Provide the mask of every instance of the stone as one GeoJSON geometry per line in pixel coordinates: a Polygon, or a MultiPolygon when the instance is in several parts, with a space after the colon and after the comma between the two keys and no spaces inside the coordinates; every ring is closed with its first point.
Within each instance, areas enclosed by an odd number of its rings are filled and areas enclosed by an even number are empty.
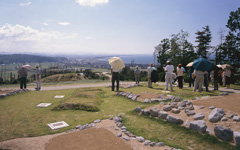
{"type": "Polygon", "coordinates": [[[127,141],[130,141],[130,138],[127,136],[123,136],[122,138],[127,141]]]}
{"type": "Polygon", "coordinates": [[[231,119],[235,116],[239,116],[235,113],[231,114],[227,116],[230,120],[231,119]]]}
{"type": "Polygon", "coordinates": [[[131,99],[134,101],[136,101],[138,96],[136,95],[137,96],[133,96],[131,99]]]}
{"type": "Polygon", "coordinates": [[[156,98],[152,98],[151,100],[150,98],[151,102],[159,102],[160,100],[156,98]]]}
{"type": "Polygon", "coordinates": [[[229,95],[229,93],[227,92],[223,92],[218,95],[223,96],[229,95]]]}
{"type": "Polygon", "coordinates": [[[204,109],[205,107],[204,106],[200,106],[200,109],[204,109]]]}
{"type": "Polygon", "coordinates": [[[156,142],[152,142],[151,141],[150,146],[152,146],[152,147],[156,145],[156,142]]]}
{"type": "Polygon", "coordinates": [[[225,117],[224,117],[220,120],[223,121],[227,121],[229,120],[225,117]]]}
{"type": "Polygon", "coordinates": [[[220,139],[226,141],[230,141],[228,142],[232,141],[233,137],[233,131],[229,128],[218,125],[217,124],[214,128],[214,132],[216,136],[220,139]]]}
{"type": "Polygon", "coordinates": [[[113,120],[113,117],[110,117],[109,120],[113,120]]]}
{"type": "Polygon", "coordinates": [[[196,97],[191,100],[196,100],[200,99],[200,97],[196,97]]]}
{"type": "Polygon", "coordinates": [[[181,98],[179,97],[172,97],[172,100],[170,101],[175,102],[180,102],[181,98]]]}
{"type": "Polygon", "coordinates": [[[128,97],[130,100],[133,96],[133,94],[129,94],[128,97]]]}
{"type": "Polygon", "coordinates": [[[180,110],[175,108],[173,108],[171,112],[175,114],[181,113],[180,112],[180,110]]]}
{"type": "Polygon", "coordinates": [[[185,109],[194,110],[194,108],[193,104],[189,104],[191,105],[187,105],[186,107],[187,108],[185,109]]]}
{"type": "Polygon", "coordinates": [[[123,126],[121,122],[117,122],[116,124],[118,128],[119,126],[119,128],[123,126]]]}
{"type": "Polygon", "coordinates": [[[235,116],[231,119],[233,119],[233,121],[240,122],[240,117],[239,116],[235,116]]]}
{"type": "Polygon", "coordinates": [[[161,147],[165,146],[166,145],[162,142],[158,142],[160,143],[156,143],[156,146],[161,147]]]}
{"type": "Polygon", "coordinates": [[[168,113],[164,111],[161,111],[158,113],[158,117],[162,119],[166,119],[166,118],[168,115],[168,113]]]}
{"type": "Polygon", "coordinates": [[[194,115],[194,120],[201,120],[206,116],[204,114],[200,113],[194,115]]]}
{"type": "Polygon", "coordinates": [[[145,139],[141,136],[140,137],[136,137],[137,141],[142,142],[144,142],[145,139]]]}
{"type": "Polygon", "coordinates": [[[234,132],[234,142],[236,145],[240,145],[240,132],[234,132]]]}
{"type": "Polygon", "coordinates": [[[145,103],[150,103],[149,99],[145,99],[144,102],[145,103]]]}
{"type": "Polygon", "coordinates": [[[164,105],[163,108],[164,111],[171,111],[172,109],[171,105],[164,105]]]}
{"type": "Polygon", "coordinates": [[[150,140],[146,140],[144,143],[145,146],[150,145],[151,141],[150,140]]]}
{"type": "Polygon", "coordinates": [[[127,130],[127,129],[124,125],[123,127],[122,125],[121,130],[127,130]]]}
{"type": "Polygon", "coordinates": [[[156,107],[152,107],[151,109],[150,107],[150,115],[153,117],[158,117],[158,112],[159,114],[160,109],[156,107]]]}
{"type": "Polygon", "coordinates": [[[193,103],[191,102],[187,102],[186,105],[193,105],[193,103]]]}
{"type": "Polygon", "coordinates": [[[179,106],[177,107],[186,107],[186,102],[183,102],[183,101],[177,105],[179,106]]]}
{"type": "Polygon", "coordinates": [[[183,101],[181,101],[187,103],[188,101],[188,99],[183,99],[183,101]]]}
{"type": "Polygon", "coordinates": [[[211,134],[212,133],[211,129],[207,128],[206,130],[206,134],[207,133],[211,134]]]}
{"type": "Polygon", "coordinates": [[[183,122],[183,120],[174,116],[170,115],[168,115],[166,119],[168,122],[176,124],[182,124],[183,122]]]}
{"type": "Polygon", "coordinates": [[[149,110],[144,109],[143,111],[142,109],[142,114],[145,116],[149,116],[150,114],[149,110]]]}
{"type": "Polygon", "coordinates": [[[197,121],[190,122],[190,124],[189,128],[194,131],[201,132],[205,132],[207,128],[205,121],[201,120],[197,120],[197,121]]]}
{"type": "Polygon", "coordinates": [[[122,121],[121,117],[116,117],[114,118],[115,122],[122,122],[122,121]]]}
{"type": "Polygon", "coordinates": [[[135,112],[141,112],[141,108],[140,107],[136,107],[135,110],[135,112]]]}
{"type": "Polygon", "coordinates": [[[209,109],[213,109],[212,110],[216,108],[214,106],[210,106],[209,109]]]}
{"type": "Polygon", "coordinates": [[[185,109],[185,113],[189,116],[197,114],[192,110],[185,109]]]}
{"type": "Polygon", "coordinates": [[[186,109],[183,107],[178,107],[179,111],[180,110],[186,109]]]}
{"type": "Polygon", "coordinates": [[[93,123],[90,124],[91,127],[95,127],[96,125],[93,123]]]}
{"type": "Polygon", "coordinates": [[[218,108],[216,108],[212,110],[208,117],[208,120],[211,122],[217,122],[221,120],[221,119],[225,114],[223,110],[224,109],[218,108]]]}
{"type": "Polygon", "coordinates": [[[184,123],[185,128],[186,127],[189,127],[190,125],[190,123],[187,119],[184,123]]]}
{"type": "Polygon", "coordinates": [[[117,136],[118,137],[122,137],[122,133],[118,133],[117,136]]]}
{"type": "Polygon", "coordinates": [[[95,120],[94,123],[100,123],[102,121],[99,119],[97,120],[95,120]]]}

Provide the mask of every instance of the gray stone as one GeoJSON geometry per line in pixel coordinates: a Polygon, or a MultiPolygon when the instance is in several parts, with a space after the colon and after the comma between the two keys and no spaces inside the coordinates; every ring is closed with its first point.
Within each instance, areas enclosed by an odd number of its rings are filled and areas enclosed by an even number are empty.
{"type": "Polygon", "coordinates": [[[137,96],[133,96],[131,99],[134,101],[136,101],[138,96],[136,95],[137,96]]]}
{"type": "Polygon", "coordinates": [[[97,120],[95,120],[94,123],[100,123],[102,121],[99,119],[97,120]]]}
{"type": "Polygon", "coordinates": [[[239,116],[235,113],[228,115],[227,117],[231,119],[235,116],[239,116]]]}
{"type": "Polygon", "coordinates": [[[240,122],[240,117],[238,116],[234,116],[233,119],[233,121],[240,122]]]}
{"type": "Polygon", "coordinates": [[[223,121],[227,121],[229,120],[225,117],[224,117],[220,120],[223,121]]]}
{"type": "Polygon", "coordinates": [[[230,94],[228,92],[224,92],[219,94],[221,96],[225,96],[230,94]]]}
{"type": "Polygon", "coordinates": [[[127,129],[124,125],[123,127],[122,125],[121,130],[127,130],[127,129]]]}
{"type": "Polygon", "coordinates": [[[109,120],[113,120],[113,117],[110,117],[109,120]]]}
{"type": "Polygon", "coordinates": [[[207,133],[211,134],[212,133],[211,129],[207,128],[206,130],[206,134],[207,133]]]}
{"type": "Polygon", "coordinates": [[[132,99],[133,95],[134,94],[129,94],[128,97],[130,99],[132,99]]]}
{"type": "Polygon", "coordinates": [[[122,122],[122,118],[120,117],[116,117],[114,118],[115,122],[122,122]]]}
{"type": "Polygon", "coordinates": [[[186,127],[189,127],[190,125],[190,123],[187,119],[184,123],[185,128],[186,127]]]}
{"type": "Polygon", "coordinates": [[[183,107],[178,107],[179,111],[180,110],[186,109],[183,107]]]}
{"type": "Polygon", "coordinates": [[[190,110],[186,109],[185,112],[188,116],[195,115],[196,113],[192,110],[190,110]]]}
{"type": "Polygon", "coordinates": [[[186,107],[186,102],[183,102],[183,101],[177,105],[180,107],[186,107]]]}
{"type": "Polygon", "coordinates": [[[158,117],[158,113],[160,112],[160,109],[156,107],[152,107],[151,109],[150,107],[150,115],[153,117],[158,117]]]}
{"type": "Polygon", "coordinates": [[[166,145],[162,142],[158,142],[160,143],[156,143],[156,146],[161,147],[165,146],[166,145]]]}
{"type": "Polygon", "coordinates": [[[141,112],[141,108],[140,107],[136,107],[135,110],[135,112],[141,112]]]}
{"type": "Polygon", "coordinates": [[[205,121],[201,120],[197,120],[197,121],[190,122],[190,124],[189,128],[192,130],[200,132],[205,132],[207,128],[205,121]]]}
{"type": "Polygon", "coordinates": [[[127,136],[123,136],[122,138],[127,141],[130,141],[130,138],[127,136]]]}
{"type": "Polygon", "coordinates": [[[144,142],[145,139],[144,138],[140,136],[141,137],[136,137],[136,139],[140,142],[144,142]]]}
{"type": "Polygon", "coordinates": [[[193,103],[191,102],[187,102],[186,105],[193,105],[193,103]]]}
{"type": "Polygon", "coordinates": [[[150,98],[151,102],[159,102],[160,100],[156,98],[152,98],[151,100],[150,98]]]}
{"type": "Polygon", "coordinates": [[[240,145],[240,132],[234,132],[234,142],[236,145],[240,145]]]}
{"type": "Polygon", "coordinates": [[[175,108],[173,108],[171,112],[175,114],[181,113],[180,112],[180,110],[175,108]]]}
{"type": "Polygon", "coordinates": [[[204,106],[200,106],[200,109],[204,109],[205,107],[204,106]]]}
{"type": "Polygon", "coordinates": [[[204,114],[200,113],[194,115],[194,120],[201,120],[206,116],[204,114]]]}
{"type": "Polygon", "coordinates": [[[123,126],[121,122],[118,122],[116,123],[117,127],[122,127],[123,126]]]}
{"type": "Polygon", "coordinates": [[[224,109],[218,108],[216,108],[212,110],[208,117],[208,120],[211,122],[217,122],[221,120],[221,119],[225,114],[223,110],[224,109]]]}
{"type": "Polygon", "coordinates": [[[146,140],[144,143],[145,146],[150,145],[151,141],[150,140],[146,140]]]}
{"type": "Polygon", "coordinates": [[[160,111],[158,115],[158,117],[162,119],[166,119],[166,118],[168,115],[168,113],[164,111],[160,111]]]}
{"type": "Polygon", "coordinates": [[[183,122],[183,120],[174,116],[170,115],[168,115],[166,119],[168,122],[176,124],[182,124],[183,122]]]}
{"type": "Polygon", "coordinates": [[[210,106],[209,109],[213,109],[212,110],[216,108],[214,106],[210,106]]]}
{"type": "Polygon", "coordinates": [[[117,136],[118,137],[122,137],[122,133],[118,133],[117,136]]]}
{"type": "Polygon", "coordinates": [[[156,145],[156,142],[152,142],[151,141],[150,146],[152,146],[152,147],[156,145]]]}
{"type": "Polygon", "coordinates": [[[145,99],[144,102],[145,103],[150,103],[149,99],[145,99]]]}
{"type": "Polygon", "coordinates": [[[149,116],[150,114],[149,110],[144,109],[143,111],[142,109],[142,114],[146,116],[149,116]]]}
{"type": "Polygon", "coordinates": [[[183,102],[187,103],[188,101],[189,100],[185,99],[181,102],[183,102]]]}
{"type": "Polygon", "coordinates": [[[185,109],[194,110],[194,108],[193,104],[189,104],[191,105],[187,105],[186,107],[187,108],[185,109]]]}
{"type": "Polygon", "coordinates": [[[172,100],[170,101],[175,102],[180,102],[181,98],[179,97],[172,97],[172,100]]]}
{"type": "Polygon", "coordinates": [[[230,141],[228,142],[232,141],[233,137],[233,131],[229,128],[224,127],[219,125],[216,125],[214,128],[214,132],[216,136],[220,139],[226,141],[230,141]]]}
{"type": "Polygon", "coordinates": [[[96,125],[93,123],[90,124],[91,127],[95,127],[96,125]]]}
{"type": "Polygon", "coordinates": [[[191,100],[196,100],[200,99],[200,97],[196,97],[191,100]]]}
{"type": "Polygon", "coordinates": [[[164,111],[171,111],[172,109],[171,105],[164,105],[163,108],[164,111]]]}

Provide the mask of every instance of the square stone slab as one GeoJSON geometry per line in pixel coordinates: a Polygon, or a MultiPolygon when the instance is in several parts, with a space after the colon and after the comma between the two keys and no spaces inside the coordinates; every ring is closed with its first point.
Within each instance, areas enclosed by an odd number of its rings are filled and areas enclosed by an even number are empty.
{"type": "Polygon", "coordinates": [[[55,98],[64,98],[64,95],[57,95],[55,96],[53,97],[55,98]]]}
{"type": "Polygon", "coordinates": [[[36,106],[38,107],[47,107],[51,105],[53,103],[41,103],[36,106]]]}
{"type": "Polygon", "coordinates": [[[49,127],[53,130],[59,129],[64,127],[68,127],[69,125],[64,121],[59,121],[61,122],[57,122],[48,124],[49,127]]]}

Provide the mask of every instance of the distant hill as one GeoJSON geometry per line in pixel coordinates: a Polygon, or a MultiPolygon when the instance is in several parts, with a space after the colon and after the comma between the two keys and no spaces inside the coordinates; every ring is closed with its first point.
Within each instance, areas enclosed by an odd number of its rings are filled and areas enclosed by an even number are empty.
{"type": "Polygon", "coordinates": [[[9,63],[21,63],[30,62],[34,63],[43,62],[60,62],[67,61],[67,58],[65,57],[55,57],[39,56],[34,55],[20,54],[9,54],[7,55],[0,55],[0,63],[8,64],[9,63]]]}

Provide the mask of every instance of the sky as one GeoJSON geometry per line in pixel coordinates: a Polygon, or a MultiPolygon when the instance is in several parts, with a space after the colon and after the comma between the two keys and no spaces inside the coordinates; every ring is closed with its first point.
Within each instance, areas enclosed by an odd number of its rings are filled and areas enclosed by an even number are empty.
{"type": "Polygon", "coordinates": [[[240,0],[0,0],[0,53],[25,53],[30,54],[34,53],[55,54],[65,54],[80,55],[85,54],[90,55],[111,54],[115,55],[122,54],[152,54],[155,46],[159,44],[162,39],[169,38],[173,34],[177,34],[182,30],[188,32],[189,36],[188,40],[195,45],[196,32],[201,31],[204,26],[209,25],[212,35],[212,40],[211,45],[216,47],[220,42],[219,30],[224,30],[227,35],[227,28],[225,27],[231,11],[236,11],[240,4],[240,0]]]}

